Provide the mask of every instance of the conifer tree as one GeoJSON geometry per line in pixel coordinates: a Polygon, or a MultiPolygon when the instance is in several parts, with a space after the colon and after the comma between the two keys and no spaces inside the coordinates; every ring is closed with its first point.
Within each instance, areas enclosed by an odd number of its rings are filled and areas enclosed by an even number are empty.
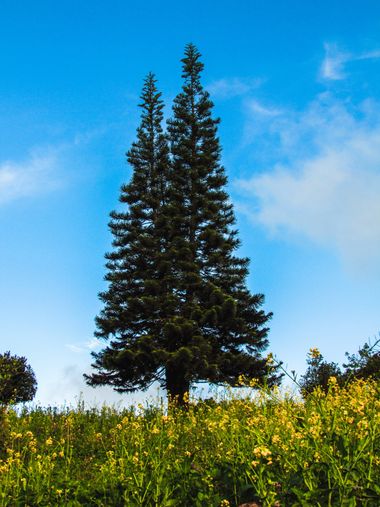
{"type": "Polygon", "coordinates": [[[108,290],[98,295],[105,306],[96,320],[97,327],[96,336],[109,341],[108,346],[98,353],[92,354],[95,359],[93,366],[98,373],[84,376],[90,385],[112,385],[117,391],[127,392],[145,388],[159,378],[160,363],[153,353],[157,346],[154,340],[161,333],[160,311],[166,300],[163,296],[160,269],[160,253],[164,236],[160,219],[160,210],[165,199],[166,185],[165,173],[169,164],[167,140],[162,128],[163,104],[161,93],[157,91],[155,77],[151,72],[145,80],[141,98],[141,123],[137,131],[137,139],[127,154],[127,160],[134,170],[130,183],[122,186],[121,190],[120,201],[127,206],[127,211],[111,212],[110,229],[113,235],[113,251],[106,256],[108,290]]]}
{"type": "Polygon", "coordinates": [[[217,127],[219,120],[212,117],[212,104],[208,92],[202,87],[200,76],[203,69],[199,53],[194,45],[188,44],[185,50],[182,76],[184,80],[182,91],[174,100],[173,117],[168,124],[172,166],[169,176],[169,196],[165,212],[168,216],[167,221],[171,226],[167,254],[175,270],[173,290],[177,299],[176,313],[165,325],[168,346],[172,351],[166,365],[166,387],[169,393],[182,399],[193,383],[203,381],[236,385],[241,375],[262,380],[266,377],[270,384],[278,380],[274,371],[269,377],[266,362],[261,353],[267,346],[267,321],[272,317],[261,309],[264,299],[262,294],[251,295],[246,286],[249,259],[233,255],[240,244],[237,234],[233,209],[225,188],[227,181],[224,169],[220,162],[221,149],[217,135],[217,127]]]}
{"type": "Polygon", "coordinates": [[[201,84],[200,75],[203,68],[199,53],[193,44],[188,44],[183,61],[183,89],[174,100],[173,117],[168,123],[169,153],[166,138],[161,127],[163,106],[152,75],[148,76],[142,94],[142,117],[136,140],[127,156],[134,172],[131,183],[122,187],[121,201],[129,206],[127,212],[112,212],[110,225],[114,238],[114,251],[107,255],[109,289],[100,295],[105,306],[97,320],[97,336],[110,340],[109,345],[95,356],[94,366],[98,372],[86,377],[90,385],[110,384],[120,392],[148,388],[155,380],[180,404],[185,404],[186,395],[192,384],[204,381],[212,383],[238,385],[240,375],[272,383],[278,380],[274,369],[269,376],[266,361],[261,354],[267,346],[267,322],[271,316],[262,310],[263,294],[251,295],[246,286],[249,260],[233,255],[239,246],[233,209],[225,188],[227,179],[220,161],[221,150],[217,134],[218,120],[212,117],[212,102],[201,84]]]}

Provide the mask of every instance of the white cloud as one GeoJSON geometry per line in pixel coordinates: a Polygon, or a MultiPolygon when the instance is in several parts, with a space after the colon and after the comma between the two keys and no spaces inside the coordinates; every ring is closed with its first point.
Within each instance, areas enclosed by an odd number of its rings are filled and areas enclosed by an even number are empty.
{"type": "Polygon", "coordinates": [[[86,352],[89,350],[93,350],[99,347],[101,344],[100,340],[96,338],[91,338],[93,339],[87,340],[87,341],[74,344],[65,344],[66,348],[75,353],[81,353],[86,352]]]}
{"type": "Polygon", "coordinates": [[[267,117],[260,128],[267,128],[276,139],[283,159],[289,162],[275,163],[265,173],[235,183],[248,198],[239,206],[256,224],[260,224],[273,234],[282,236],[297,235],[333,249],[348,264],[361,268],[380,262],[380,104],[368,101],[355,110],[326,94],[320,96],[302,113],[284,112],[279,116],[267,117]]]}
{"type": "Polygon", "coordinates": [[[83,347],[78,345],[72,344],[65,344],[65,347],[69,349],[72,352],[77,353],[81,353],[87,350],[83,347]]]}
{"type": "Polygon", "coordinates": [[[79,401],[83,401],[87,407],[100,407],[105,404],[108,406],[114,406],[120,408],[131,406],[136,406],[140,403],[159,404],[159,397],[165,397],[164,391],[155,384],[145,392],[139,391],[132,393],[127,393],[121,394],[114,391],[111,386],[99,386],[95,388],[87,385],[83,376],[83,372],[91,373],[87,365],[76,362],[56,371],[54,375],[50,377],[49,382],[40,385],[37,393],[36,402],[44,406],[68,406],[75,407],[79,401]]]}
{"type": "Polygon", "coordinates": [[[72,144],[74,146],[82,146],[90,143],[97,138],[101,137],[109,131],[111,126],[112,125],[108,124],[104,125],[91,129],[87,130],[88,131],[79,132],[75,135],[72,144]]]}
{"type": "Polygon", "coordinates": [[[342,51],[334,44],[327,43],[324,45],[325,51],[325,56],[320,68],[320,74],[323,79],[330,80],[341,80],[346,78],[345,66],[348,62],[353,61],[372,59],[380,58],[380,50],[374,50],[357,54],[354,54],[342,51]]]}
{"type": "Polygon", "coordinates": [[[325,50],[325,57],[322,63],[320,71],[322,78],[329,80],[340,80],[346,77],[344,70],[344,66],[346,62],[350,60],[351,54],[340,51],[335,44],[330,44],[326,43],[324,46],[325,50]]]}
{"type": "Polygon", "coordinates": [[[258,78],[249,79],[235,78],[226,78],[211,82],[207,87],[207,89],[212,96],[221,99],[227,99],[248,94],[253,90],[258,88],[262,84],[262,80],[258,78]]]}
{"type": "Polygon", "coordinates": [[[372,51],[366,52],[356,57],[357,60],[369,59],[376,58],[380,58],[380,50],[374,50],[372,51]]]}
{"type": "Polygon", "coordinates": [[[70,140],[63,140],[53,146],[36,147],[30,151],[27,157],[20,161],[10,160],[0,161],[0,206],[15,200],[41,194],[55,190],[74,178],[78,178],[78,167],[82,168],[83,154],[84,147],[103,135],[107,132],[109,125],[78,133],[70,140]]]}
{"type": "Polygon", "coordinates": [[[280,115],[282,111],[279,109],[271,107],[266,106],[261,103],[257,100],[256,99],[252,99],[252,100],[247,101],[247,105],[250,110],[254,113],[267,117],[272,117],[280,115]]]}
{"type": "Polygon", "coordinates": [[[112,405],[123,406],[127,405],[130,397],[116,393],[111,387],[100,387],[95,389],[87,385],[83,377],[84,367],[83,369],[77,364],[67,365],[63,370],[57,372],[55,378],[52,378],[50,383],[38,390],[37,397],[38,402],[44,405],[53,405],[60,406],[67,405],[75,406],[80,400],[91,406],[98,406],[103,404],[112,405]]]}
{"type": "Polygon", "coordinates": [[[27,197],[47,191],[57,187],[59,184],[57,177],[58,160],[56,150],[48,149],[44,151],[36,150],[31,153],[28,159],[21,162],[9,161],[0,162],[0,205],[4,204],[19,198],[27,197]]]}
{"type": "Polygon", "coordinates": [[[101,344],[100,340],[96,338],[93,338],[85,342],[85,345],[87,349],[92,350],[100,346],[101,344]]]}

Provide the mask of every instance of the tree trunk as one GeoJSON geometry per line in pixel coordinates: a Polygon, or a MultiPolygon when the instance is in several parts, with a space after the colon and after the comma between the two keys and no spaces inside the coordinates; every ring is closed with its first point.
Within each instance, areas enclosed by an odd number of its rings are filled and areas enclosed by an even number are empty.
{"type": "Polygon", "coordinates": [[[169,405],[185,408],[187,411],[189,404],[189,395],[190,383],[185,377],[184,372],[181,366],[173,365],[167,365],[166,368],[166,387],[168,398],[169,405]]]}
{"type": "Polygon", "coordinates": [[[6,451],[9,438],[9,424],[7,410],[7,406],[1,403],[0,406],[0,459],[6,459],[6,451]]]}

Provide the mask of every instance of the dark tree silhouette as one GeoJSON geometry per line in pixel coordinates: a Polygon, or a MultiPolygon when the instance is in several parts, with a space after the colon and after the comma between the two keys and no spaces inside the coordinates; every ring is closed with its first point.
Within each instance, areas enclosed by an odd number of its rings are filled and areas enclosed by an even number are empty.
{"type": "Polygon", "coordinates": [[[128,211],[112,214],[110,226],[114,237],[114,251],[108,255],[107,272],[108,290],[100,295],[105,306],[97,320],[97,336],[109,341],[108,346],[94,356],[96,373],[85,377],[91,385],[112,384],[117,391],[125,392],[148,388],[155,380],[167,390],[169,397],[183,404],[191,385],[198,382],[237,385],[240,375],[273,383],[279,381],[275,370],[270,373],[261,354],[267,346],[267,323],[271,316],[262,310],[264,295],[250,293],[246,285],[249,259],[234,255],[239,246],[233,208],[226,190],[227,177],[220,161],[221,150],[217,134],[218,119],[212,117],[212,103],[199,78],[203,67],[199,53],[193,44],[186,47],[183,63],[183,89],[174,100],[173,115],[168,124],[169,153],[165,135],[161,126],[163,105],[151,74],[143,87],[141,124],[137,132],[137,139],[128,154],[128,160],[133,168],[132,182],[122,188],[121,201],[128,204],[128,211]]]}
{"type": "Polygon", "coordinates": [[[306,372],[300,379],[301,394],[306,397],[313,392],[315,388],[320,387],[326,394],[329,388],[329,381],[331,377],[335,377],[340,385],[343,383],[342,373],[337,363],[331,362],[326,362],[321,354],[315,349],[310,352],[307,361],[308,367],[306,372]]]}
{"type": "Polygon", "coordinates": [[[357,354],[350,354],[346,351],[347,363],[342,365],[345,368],[344,375],[345,380],[348,381],[354,378],[368,379],[366,378],[380,379],[380,339],[377,339],[372,345],[367,341],[359,350],[357,354]]]}
{"type": "Polygon", "coordinates": [[[27,363],[26,358],[13,355],[12,356],[9,351],[2,354],[0,354],[0,403],[6,405],[30,401],[34,398],[37,388],[37,383],[35,375],[32,369],[27,363]]]}

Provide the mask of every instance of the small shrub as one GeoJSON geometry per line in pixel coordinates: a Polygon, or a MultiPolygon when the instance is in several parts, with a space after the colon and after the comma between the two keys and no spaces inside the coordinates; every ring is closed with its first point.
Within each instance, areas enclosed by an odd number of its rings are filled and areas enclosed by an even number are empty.
{"type": "Polygon", "coordinates": [[[348,362],[343,365],[345,369],[344,375],[347,380],[354,378],[366,379],[371,378],[380,380],[380,338],[372,345],[368,341],[359,350],[357,354],[350,355],[348,352],[346,355],[348,362]]]}
{"type": "Polygon", "coordinates": [[[326,394],[329,389],[329,381],[331,377],[335,377],[338,383],[341,385],[343,384],[343,378],[342,373],[338,365],[333,362],[329,363],[325,361],[321,353],[316,349],[311,349],[308,355],[307,364],[308,364],[308,368],[305,374],[301,377],[300,382],[301,393],[304,397],[312,393],[316,387],[320,387],[326,394]]]}
{"type": "Polygon", "coordinates": [[[12,404],[29,401],[33,399],[36,393],[37,387],[37,383],[35,375],[32,369],[27,363],[26,358],[13,355],[13,357],[9,351],[2,354],[0,354],[0,403],[6,406],[12,404]]]}

